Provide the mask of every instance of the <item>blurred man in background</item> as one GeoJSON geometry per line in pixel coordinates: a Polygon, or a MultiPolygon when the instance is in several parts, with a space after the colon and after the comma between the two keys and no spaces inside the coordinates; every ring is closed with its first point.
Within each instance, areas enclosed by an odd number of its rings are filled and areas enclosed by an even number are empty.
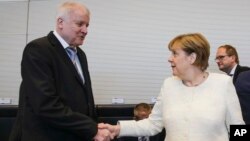
{"type": "Polygon", "coordinates": [[[250,68],[245,66],[240,66],[239,63],[239,59],[238,54],[236,50],[233,46],[229,45],[223,45],[219,47],[218,47],[215,60],[217,64],[219,69],[229,75],[233,77],[233,83],[235,84],[236,81],[239,74],[244,71],[250,70],[250,68]]]}

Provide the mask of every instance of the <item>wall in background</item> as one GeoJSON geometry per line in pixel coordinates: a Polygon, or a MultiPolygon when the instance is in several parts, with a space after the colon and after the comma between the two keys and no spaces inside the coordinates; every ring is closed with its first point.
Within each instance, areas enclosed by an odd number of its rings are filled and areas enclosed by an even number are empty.
{"type": "MultiPolygon", "coordinates": [[[[237,1],[233,0],[212,0],[208,1],[192,0],[177,0],[173,1],[161,0],[154,1],[150,0],[78,0],[84,3],[91,10],[91,17],[89,33],[82,48],[87,54],[92,81],[95,100],[97,104],[110,104],[113,98],[122,98],[126,104],[131,104],[141,102],[146,102],[150,103],[152,98],[156,97],[165,78],[171,76],[171,69],[167,60],[170,54],[167,48],[167,44],[171,39],[180,34],[194,32],[199,32],[205,35],[209,41],[211,46],[210,66],[208,71],[215,72],[219,72],[216,64],[214,60],[217,47],[223,44],[230,44],[236,47],[240,57],[241,65],[245,65],[250,66],[249,58],[250,35],[250,0],[244,0],[237,1]]],[[[55,26],[55,20],[56,8],[63,0],[0,0],[0,79],[0,98],[11,98],[14,105],[18,103],[18,93],[21,80],[20,71],[20,64],[22,53],[26,43],[38,37],[47,35],[49,31],[54,30],[55,26]]]]}

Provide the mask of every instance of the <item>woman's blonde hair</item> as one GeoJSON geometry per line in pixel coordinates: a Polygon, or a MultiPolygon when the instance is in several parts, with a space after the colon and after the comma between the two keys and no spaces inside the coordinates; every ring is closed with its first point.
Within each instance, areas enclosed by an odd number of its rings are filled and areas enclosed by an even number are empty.
{"type": "Polygon", "coordinates": [[[208,60],[209,60],[210,52],[210,47],[209,43],[205,37],[202,34],[198,33],[190,33],[188,34],[182,34],[178,36],[171,40],[168,46],[169,50],[173,50],[172,49],[174,43],[178,43],[180,44],[180,48],[188,54],[186,55],[189,55],[193,53],[195,53],[197,57],[196,58],[195,62],[192,64],[198,67],[203,71],[205,71],[209,65],[208,60]]]}

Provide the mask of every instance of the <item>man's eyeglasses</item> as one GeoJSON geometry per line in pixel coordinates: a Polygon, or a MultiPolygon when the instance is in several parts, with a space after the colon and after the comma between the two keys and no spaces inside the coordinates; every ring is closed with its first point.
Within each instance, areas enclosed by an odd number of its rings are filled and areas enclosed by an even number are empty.
{"type": "Polygon", "coordinates": [[[226,56],[230,56],[228,55],[220,55],[222,56],[217,56],[215,59],[216,62],[218,60],[219,61],[223,60],[226,56]]]}

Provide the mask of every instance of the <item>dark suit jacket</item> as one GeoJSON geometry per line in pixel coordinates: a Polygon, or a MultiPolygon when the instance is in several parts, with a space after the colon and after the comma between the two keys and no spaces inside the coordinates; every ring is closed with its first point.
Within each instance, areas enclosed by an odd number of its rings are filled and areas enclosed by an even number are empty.
{"type": "MultiPolygon", "coordinates": [[[[166,135],[165,130],[164,128],[161,132],[156,135],[152,136],[150,136],[149,140],[152,141],[164,141],[165,137],[165,133],[166,135]]],[[[120,137],[122,138],[118,138],[117,141],[138,141],[138,137],[120,137]]]]}
{"type": "Polygon", "coordinates": [[[235,84],[239,74],[242,72],[250,70],[250,68],[249,67],[237,65],[237,66],[234,73],[233,80],[233,84],[235,84]]]}
{"type": "Polygon", "coordinates": [[[247,71],[240,73],[236,82],[235,86],[240,103],[242,111],[243,118],[246,124],[250,124],[250,71],[247,71]]]}
{"type": "Polygon", "coordinates": [[[13,141],[18,139],[22,141],[90,141],[97,134],[97,125],[94,118],[96,118],[92,91],[90,78],[88,70],[87,60],[84,52],[78,47],[77,52],[82,68],[85,80],[85,84],[84,85],[74,66],[63,47],[51,31],[48,36],[37,39],[29,43],[25,48],[23,54],[21,65],[22,82],[20,87],[19,104],[19,109],[16,123],[11,134],[10,141],[13,141]]]}

